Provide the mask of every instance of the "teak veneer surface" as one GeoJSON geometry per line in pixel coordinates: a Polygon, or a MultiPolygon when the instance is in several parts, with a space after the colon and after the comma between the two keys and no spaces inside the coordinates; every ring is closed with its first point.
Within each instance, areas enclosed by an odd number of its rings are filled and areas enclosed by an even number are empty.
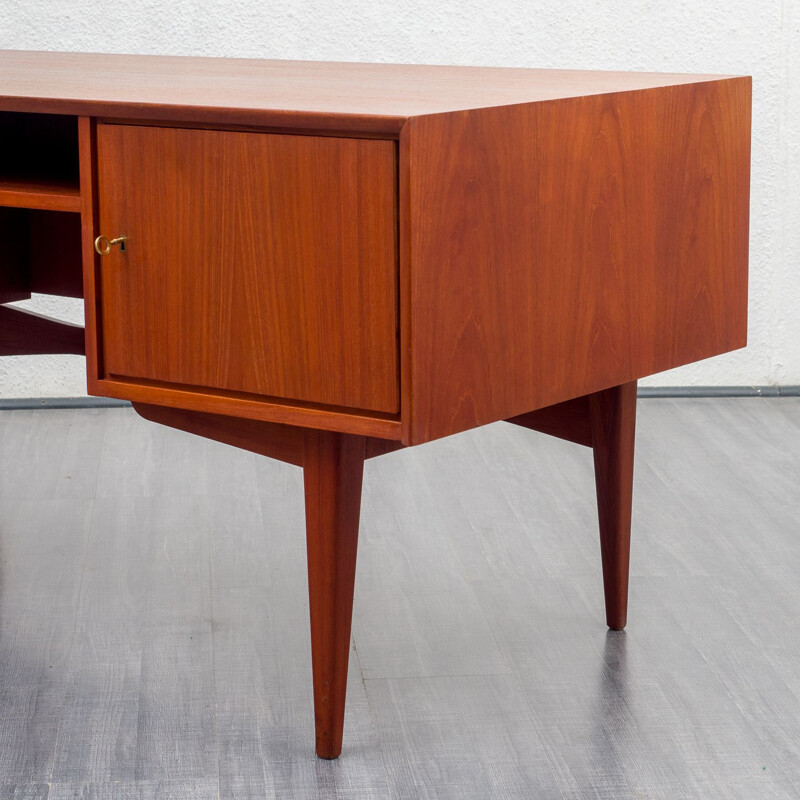
{"type": "Polygon", "coordinates": [[[103,124],[97,126],[99,230],[124,232],[128,245],[102,258],[101,333],[105,377],[138,379],[390,413],[398,413],[396,312],[395,147],[391,141],[103,124]]]}
{"type": "Polygon", "coordinates": [[[403,421],[411,429],[404,441],[422,442],[602,390],[746,345],[750,142],[750,79],[734,78],[639,92],[626,92],[412,118],[401,133],[401,258],[407,266],[405,338],[403,421]]]}
{"type": "Polygon", "coordinates": [[[282,124],[295,115],[297,124],[316,127],[335,126],[334,117],[353,117],[346,127],[395,133],[412,116],[659,87],[717,79],[721,76],[673,74],[478,67],[379,64],[75,53],[0,51],[0,109],[63,113],[191,120],[248,121],[282,124]]]}

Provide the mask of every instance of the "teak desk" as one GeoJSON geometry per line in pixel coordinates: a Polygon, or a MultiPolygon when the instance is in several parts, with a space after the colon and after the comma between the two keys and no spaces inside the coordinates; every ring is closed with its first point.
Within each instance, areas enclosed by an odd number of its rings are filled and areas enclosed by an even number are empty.
{"type": "MultiPolygon", "coordinates": [[[[368,458],[503,419],[594,448],[607,624],[620,630],[626,617],[637,378],[746,345],[751,80],[734,77],[123,56],[0,51],[0,304],[43,292],[85,298],[88,390],[92,394],[126,399],[151,420],[290,462],[304,469],[317,754],[334,759],[341,751],[363,462],[368,458]]],[[[0,354],[84,353],[84,330],[0,305],[0,354]]]]}

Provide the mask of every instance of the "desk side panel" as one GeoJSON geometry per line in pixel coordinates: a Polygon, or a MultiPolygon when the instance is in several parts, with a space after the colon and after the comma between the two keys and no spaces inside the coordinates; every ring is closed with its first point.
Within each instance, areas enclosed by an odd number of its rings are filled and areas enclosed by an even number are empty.
{"type": "Polygon", "coordinates": [[[423,117],[411,119],[401,134],[401,174],[406,181],[401,229],[408,238],[401,246],[408,312],[404,319],[404,442],[418,443],[505,418],[745,346],[746,342],[751,79],[735,79],[423,117]]]}

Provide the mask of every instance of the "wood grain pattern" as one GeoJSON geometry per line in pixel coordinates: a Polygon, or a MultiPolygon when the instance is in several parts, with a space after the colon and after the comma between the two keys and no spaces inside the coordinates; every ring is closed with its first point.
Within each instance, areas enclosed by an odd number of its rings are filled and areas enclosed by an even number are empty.
{"type": "Polygon", "coordinates": [[[128,236],[128,249],[102,258],[102,336],[105,377],[136,378],[389,413],[398,413],[396,308],[394,144],[383,141],[104,125],[98,127],[99,232],[128,236]]]}
{"type": "Polygon", "coordinates": [[[404,442],[413,444],[522,413],[743,346],[746,340],[750,125],[750,79],[741,78],[647,91],[603,95],[411,119],[401,134],[401,153],[407,157],[408,190],[400,212],[411,217],[400,229],[410,234],[408,249],[401,248],[401,284],[409,286],[410,326],[403,348],[408,350],[408,414],[403,413],[404,442]]]}
{"type": "Polygon", "coordinates": [[[98,116],[252,124],[315,129],[396,134],[410,116],[505,105],[714,80],[717,76],[676,74],[349,63],[71,53],[0,51],[0,74],[4,75],[0,96],[0,109],[98,116]]]}
{"type": "Polygon", "coordinates": [[[304,472],[308,569],[317,756],[327,759],[337,758],[341,752],[344,720],[353,600],[365,446],[363,437],[315,431],[307,431],[304,472]]]}
{"type": "Polygon", "coordinates": [[[633,382],[594,394],[589,399],[594,460],[607,623],[612,630],[621,630],[626,626],[628,593],[635,435],[637,384],[633,382]]]}

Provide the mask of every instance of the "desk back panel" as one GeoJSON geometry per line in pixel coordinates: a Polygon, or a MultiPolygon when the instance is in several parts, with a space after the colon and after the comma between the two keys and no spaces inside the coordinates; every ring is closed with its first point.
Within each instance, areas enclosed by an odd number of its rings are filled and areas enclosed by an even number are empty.
{"type": "Polygon", "coordinates": [[[414,444],[506,418],[744,346],[746,342],[751,79],[731,79],[412,118],[401,132],[401,271],[404,298],[403,441],[414,444]]]}

